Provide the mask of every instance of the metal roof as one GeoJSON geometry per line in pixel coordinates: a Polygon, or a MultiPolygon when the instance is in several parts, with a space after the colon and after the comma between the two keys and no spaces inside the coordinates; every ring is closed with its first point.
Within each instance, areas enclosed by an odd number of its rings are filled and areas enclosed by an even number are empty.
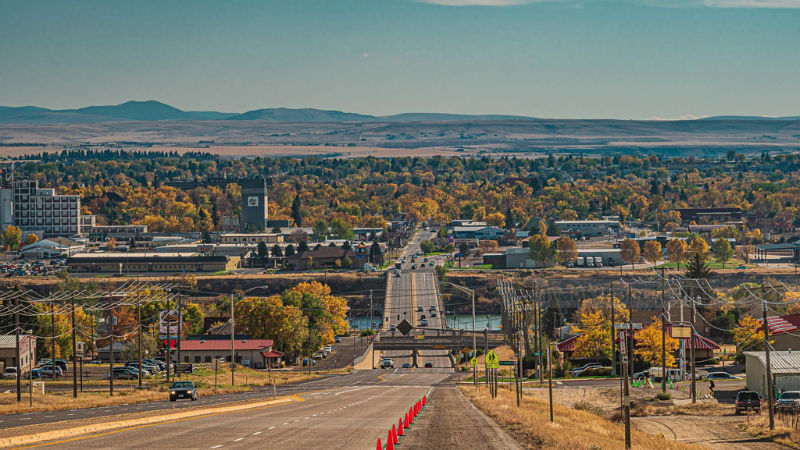
{"type": "MultiPolygon", "coordinates": [[[[800,351],[770,351],[770,356],[771,372],[778,374],[800,374],[800,351]]],[[[766,352],[745,352],[745,356],[751,356],[757,358],[761,364],[766,365],[766,352]]]]}

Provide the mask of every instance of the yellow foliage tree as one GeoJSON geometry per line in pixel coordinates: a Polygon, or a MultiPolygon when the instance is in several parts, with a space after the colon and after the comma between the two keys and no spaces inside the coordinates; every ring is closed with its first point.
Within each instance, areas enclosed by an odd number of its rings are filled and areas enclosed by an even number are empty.
{"type": "Polygon", "coordinates": [[[664,364],[662,360],[662,324],[661,319],[655,319],[654,322],[635,334],[635,354],[650,365],[660,367],[664,366],[671,367],[675,364],[675,358],[673,354],[679,347],[679,340],[674,338],[667,334],[665,339],[666,349],[666,363],[664,364]]]}

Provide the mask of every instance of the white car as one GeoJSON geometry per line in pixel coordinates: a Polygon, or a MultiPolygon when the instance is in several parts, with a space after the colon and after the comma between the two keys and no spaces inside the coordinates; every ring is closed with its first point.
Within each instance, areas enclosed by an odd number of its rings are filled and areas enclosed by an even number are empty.
{"type": "Polygon", "coordinates": [[[2,378],[5,379],[16,379],[17,377],[17,368],[15,367],[7,367],[2,373],[2,378]]]}
{"type": "Polygon", "coordinates": [[[380,367],[383,368],[394,368],[394,361],[390,358],[384,358],[381,362],[380,367]]]}

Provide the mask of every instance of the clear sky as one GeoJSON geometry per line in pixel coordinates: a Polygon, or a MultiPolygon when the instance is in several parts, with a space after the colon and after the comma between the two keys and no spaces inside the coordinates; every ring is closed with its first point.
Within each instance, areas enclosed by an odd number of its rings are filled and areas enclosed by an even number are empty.
{"type": "Polygon", "coordinates": [[[130,100],[158,100],[185,110],[237,112],[270,107],[310,107],[380,115],[407,112],[493,113],[562,118],[673,118],[710,115],[800,115],[800,0],[350,0],[164,1],[0,0],[0,105],[63,108],[115,104],[130,100]]]}

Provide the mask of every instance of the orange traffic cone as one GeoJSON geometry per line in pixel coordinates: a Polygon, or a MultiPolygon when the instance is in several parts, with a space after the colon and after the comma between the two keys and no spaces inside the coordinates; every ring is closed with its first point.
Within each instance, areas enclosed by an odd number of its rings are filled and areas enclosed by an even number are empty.
{"type": "Polygon", "coordinates": [[[396,430],[396,426],[393,424],[391,432],[392,438],[395,444],[399,444],[399,440],[398,435],[396,430]]]}
{"type": "Polygon", "coordinates": [[[406,429],[410,428],[409,419],[407,412],[405,415],[404,425],[403,425],[406,429]]]}
{"type": "Polygon", "coordinates": [[[383,449],[380,437],[379,439],[378,437],[376,450],[383,450],[383,449]]]}
{"type": "Polygon", "coordinates": [[[401,419],[399,419],[399,424],[398,422],[397,430],[396,434],[399,436],[403,436],[405,435],[404,432],[403,420],[401,419]]]}
{"type": "Polygon", "coordinates": [[[388,436],[385,450],[393,450],[395,449],[393,440],[391,437],[391,431],[390,431],[388,436]]]}
{"type": "Polygon", "coordinates": [[[422,401],[422,405],[423,407],[426,406],[427,403],[426,396],[423,396],[422,401]]]}

